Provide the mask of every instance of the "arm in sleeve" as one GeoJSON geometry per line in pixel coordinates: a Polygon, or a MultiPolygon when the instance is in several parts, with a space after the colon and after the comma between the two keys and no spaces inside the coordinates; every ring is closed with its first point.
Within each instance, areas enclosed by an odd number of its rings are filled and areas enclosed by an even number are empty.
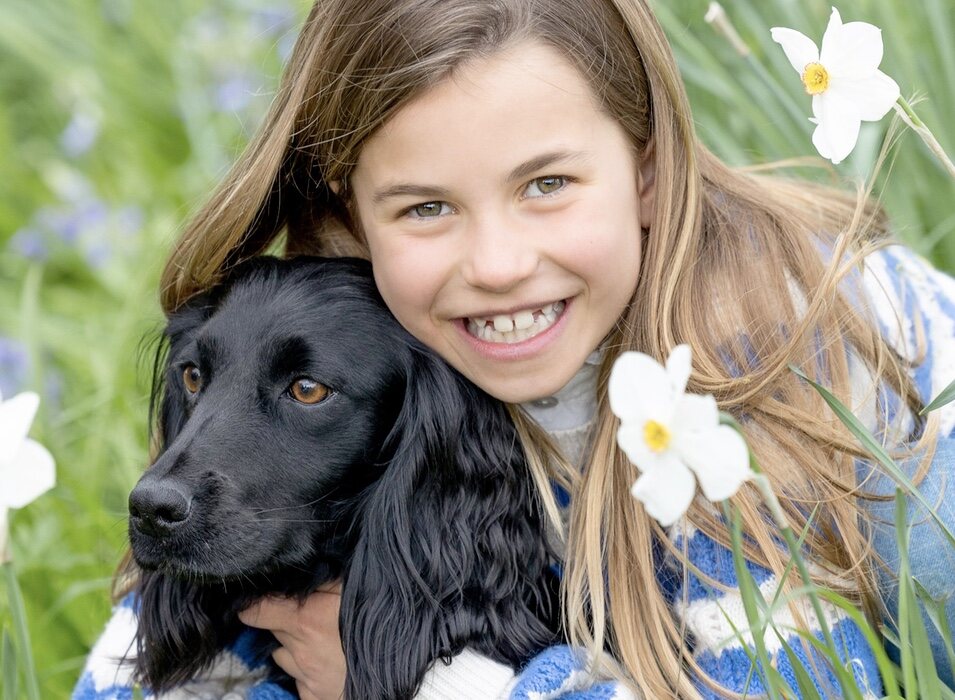
{"type": "Polygon", "coordinates": [[[621,684],[612,680],[594,678],[586,669],[586,660],[579,650],[564,645],[547,648],[529,661],[518,675],[509,666],[499,663],[468,649],[452,659],[450,663],[436,662],[426,675],[416,700],[441,700],[451,697],[461,700],[636,700],[636,696],[621,684]]]}
{"type": "MultiPolygon", "coordinates": [[[[703,574],[726,586],[728,590],[717,590],[692,573],[678,574],[673,608],[677,619],[684,623],[690,635],[694,658],[708,677],[726,689],[755,696],[766,692],[763,681],[751,658],[755,652],[735,572],[732,552],[699,531],[689,530],[677,537],[677,547],[683,547],[680,538],[685,535],[688,558],[703,574]],[[742,632],[738,637],[733,628],[742,632]]],[[[837,607],[822,600],[823,613],[844,665],[848,667],[866,697],[881,697],[882,689],[874,654],[858,626],[837,607]]],[[[789,605],[781,605],[774,614],[773,620],[800,665],[804,668],[823,697],[828,697],[839,688],[837,679],[825,658],[814,650],[807,651],[807,645],[795,630],[797,622],[789,605]]],[[[799,690],[792,661],[774,630],[768,629],[763,640],[771,663],[795,693],[799,690]]],[[[778,586],[776,575],[762,567],[747,562],[747,567],[767,603],[771,602],[778,586]]],[[[810,632],[823,642],[823,633],[809,601],[803,599],[795,603],[810,632]]],[[[703,697],[716,699],[722,697],[697,680],[703,697]]]]}
{"type": "MultiPolygon", "coordinates": [[[[134,688],[132,658],[135,654],[135,637],[137,625],[134,595],[129,595],[117,605],[105,629],[89,654],[82,674],[72,694],[72,700],[132,700],[134,688]]],[[[226,700],[294,700],[293,696],[276,684],[269,682],[266,677],[266,667],[260,662],[252,661],[251,648],[244,644],[251,638],[240,637],[232,647],[223,652],[212,667],[201,678],[157,696],[144,689],[143,697],[158,700],[201,700],[207,698],[226,700]]]]}

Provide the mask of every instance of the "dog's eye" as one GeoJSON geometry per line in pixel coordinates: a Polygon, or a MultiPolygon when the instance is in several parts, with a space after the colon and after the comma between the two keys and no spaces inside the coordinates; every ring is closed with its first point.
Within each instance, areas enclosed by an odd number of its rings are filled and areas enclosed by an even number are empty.
{"type": "Polygon", "coordinates": [[[202,385],[202,375],[198,367],[191,365],[186,366],[183,372],[183,382],[187,390],[191,393],[197,393],[200,389],[202,385]]]}
{"type": "Polygon", "coordinates": [[[296,380],[292,383],[288,390],[293,399],[301,403],[308,404],[316,404],[323,400],[329,393],[329,388],[322,384],[308,378],[303,377],[296,380]]]}

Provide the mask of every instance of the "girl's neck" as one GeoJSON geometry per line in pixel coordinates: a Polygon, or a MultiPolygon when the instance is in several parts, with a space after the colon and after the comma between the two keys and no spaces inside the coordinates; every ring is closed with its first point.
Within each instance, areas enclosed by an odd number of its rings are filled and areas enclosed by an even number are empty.
{"type": "Polygon", "coordinates": [[[595,412],[596,404],[596,386],[599,367],[604,351],[599,349],[590,354],[582,366],[564,387],[553,395],[520,404],[525,410],[546,432],[552,433],[577,429],[589,424],[595,412]]]}

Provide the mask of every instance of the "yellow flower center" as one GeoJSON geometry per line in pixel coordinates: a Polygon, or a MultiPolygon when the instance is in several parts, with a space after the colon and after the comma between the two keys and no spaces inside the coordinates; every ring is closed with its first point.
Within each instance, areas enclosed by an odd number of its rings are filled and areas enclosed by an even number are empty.
{"type": "Polygon", "coordinates": [[[644,430],[644,439],[649,448],[655,452],[663,452],[668,446],[671,439],[671,435],[668,429],[663,425],[653,420],[650,420],[645,423],[644,430]]]}
{"type": "Polygon", "coordinates": [[[814,62],[806,65],[801,77],[807,93],[811,95],[816,95],[822,93],[828,88],[830,79],[829,74],[825,67],[819,63],[814,62]]]}

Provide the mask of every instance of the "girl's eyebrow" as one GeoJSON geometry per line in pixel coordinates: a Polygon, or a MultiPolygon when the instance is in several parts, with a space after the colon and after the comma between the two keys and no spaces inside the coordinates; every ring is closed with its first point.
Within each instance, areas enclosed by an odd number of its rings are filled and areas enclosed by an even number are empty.
{"type": "Polygon", "coordinates": [[[544,168],[559,162],[563,163],[590,159],[591,155],[588,151],[557,150],[534,157],[515,167],[506,178],[506,183],[513,183],[521,180],[544,168]]]}
{"type": "MultiPolygon", "coordinates": [[[[586,151],[558,150],[536,156],[515,167],[507,176],[505,182],[510,183],[522,180],[534,173],[544,168],[559,162],[566,162],[586,160],[592,156],[586,151]]],[[[377,190],[373,196],[373,204],[380,204],[389,198],[401,196],[411,196],[435,199],[442,199],[450,197],[451,193],[447,188],[438,186],[409,183],[399,183],[377,190]]]]}

